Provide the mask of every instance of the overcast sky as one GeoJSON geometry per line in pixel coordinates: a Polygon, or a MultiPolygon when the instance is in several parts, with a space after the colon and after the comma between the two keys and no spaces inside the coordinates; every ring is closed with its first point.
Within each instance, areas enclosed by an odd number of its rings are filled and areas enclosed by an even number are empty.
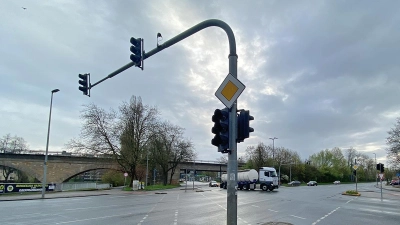
{"type": "Polygon", "coordinates": [[[297,151],[303,159],[323,149],[337,147],[346,149],[352,146],[373,158],[376,152],[379,161],[384,162],[387,132],[400,114],[400,65],[398,55],[400,51],[400,22],[400,1],[385,1],[384,5],[376,1],[172,1],[167,0],[135,1],[68,0],[50,1],[33,1],[3,0],[0,5],[0,126],[1,136],[9,133],[23,137],[32,149],[45,150],[51,90],[60,89],[54,96],[49,151],[61,151],[70,139],[78,137],[82,122],[79,118],[83,104],[94,103],[106,109],[117,107],[133,95],[141,97],[144,104],[155,106],[160,110],[163,119],[185,128],[185,136],[193,141],[200,160],[214,160],[221,156],[210,142],[213,137],[211,117],[215,109],[225,106],[213,95],[228,73],[228,39],[223,30],[215,27],[205,29],[146,60],[144,71],[134,67],[92,88],[90,99],[78,90],[78,73],[91,73],[92,84],[130,61],[130,37],[143,37],[146,52],[156,47],[156,33],[161,32],[164,41],[207,19],[221,19],[233,29],[236,40],[238,59],[238,79],[247,86],[238,100],[238,109],[248,109],[255,118],[250,124],[255,130],[251,137],[238,145],[238,156],[244,155],[247,146],[260,143],[273,144],[269,137],[276,137],[275,146],[281,146],[297,151]]]}

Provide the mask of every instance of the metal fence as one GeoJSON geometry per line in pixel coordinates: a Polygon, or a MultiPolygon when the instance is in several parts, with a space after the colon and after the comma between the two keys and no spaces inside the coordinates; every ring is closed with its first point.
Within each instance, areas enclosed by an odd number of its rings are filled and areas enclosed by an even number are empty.
{"type": "Polygon", "coordinates": [[[62,184],[55,186],[57,187],[57,191],[67,191],[76,190],[95,189],[108,189],[112,187],[111,184],[105,183],[107,184],[101,183],[93,183],[86,182],[82,183],[60,183],[62,184]]]}

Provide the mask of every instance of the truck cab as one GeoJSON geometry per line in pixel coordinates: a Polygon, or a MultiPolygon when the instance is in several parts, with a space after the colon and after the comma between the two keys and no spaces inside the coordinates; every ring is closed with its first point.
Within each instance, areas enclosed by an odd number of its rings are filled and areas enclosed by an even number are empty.
{"type": "Polygon", "coordinates": [[[259,178],[260,188],[264,191],[269,190],[271,191],[275,189],[279,188],[279,181],[275,168],[271,167],[263,167],[259,168],[259,178]]]}

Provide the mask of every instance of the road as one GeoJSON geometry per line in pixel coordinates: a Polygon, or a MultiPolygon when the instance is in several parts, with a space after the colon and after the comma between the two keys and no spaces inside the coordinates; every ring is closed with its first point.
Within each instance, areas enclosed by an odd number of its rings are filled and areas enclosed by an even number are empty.
{"type": "MultiPolygon", "coordinates": [[[[31,224],[96,224],[103,225],[132,224],[139,225],[152,224],[156,225],[163,224],[226,224],[226,190],[209,187],[201,183],[194,184],[204,192],[196,192],[191,189],[191,182],[186,190],[176,189],[162,192],[166,194],[135,194],[124,192],[117,192],[111,195],[93,196],[86,197],[31,200],[0,202],[0,216],[2,225],[31,224]]],[[[380,192],[370,184],[359,184],[358,188],[362,194],[361,198],[341,195],[344,190],[355,189],[354,185],[343,184],[339,185],[322,185],[314,187],[282,187],[277,191],[272,192],[252,191],[238,191],[238,224],[262,224],[269,221],[311,225],[320,224],[350,224],[354,225],[361,224],[400,224],[400,192],[385,192],[383,201],[380,200],[380,192]]]]}

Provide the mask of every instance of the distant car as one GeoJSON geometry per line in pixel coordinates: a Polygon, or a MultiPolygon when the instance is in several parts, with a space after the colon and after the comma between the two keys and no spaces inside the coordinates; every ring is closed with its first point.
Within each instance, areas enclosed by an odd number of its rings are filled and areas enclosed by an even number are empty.
{"type": "Polygon", "coordinates": [[[335,181],[332,183],[336,185],[340,184],[340,181],[335,181]]]}
{"type": "Polygon", "coordinates": [[[299,181],[291,181],[293,182],[289,182],[288,185],[291,186],[300,186],[301,182],[299,181]]]}
{"type": "Polygon", "coordinates": [[[307,184],[307,186],[317,186],[317,182],[315,181],[309,181],[307,184]]]}
{"type": "Polygon", "coordinates": [[[209,187],[218,187],[219,186],[217,182],[216,181],[212,181],[209,183],[209,187]]]}
{"type": "Polygon", "coordinates": [[[390,183],[390,185],[399,185],[399,180],[392,180],[390,183]]]}

